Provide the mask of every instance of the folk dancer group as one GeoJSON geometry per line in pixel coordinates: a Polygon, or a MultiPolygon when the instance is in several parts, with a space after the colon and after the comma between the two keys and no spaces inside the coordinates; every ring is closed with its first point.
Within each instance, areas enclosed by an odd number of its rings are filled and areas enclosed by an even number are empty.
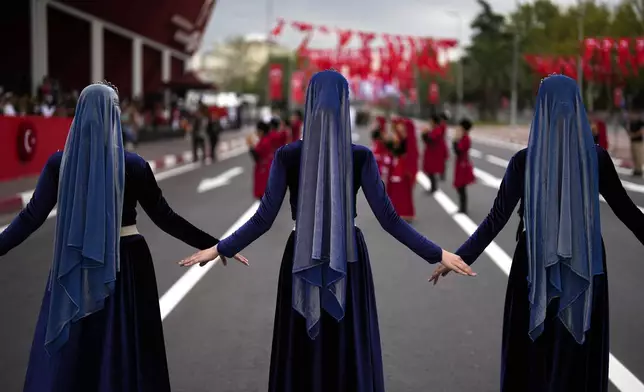
{"type": "MultiPolygon", "coordinates": [[[[351,143],[348,81],[338,72],[324,71],[313,76],[308,87],[303,122],[303,137],[276,149],[258,211],[242,227],[221,241],[194,227],[170,209],[147,163],[138,155],[124,151],[116,89],[102,84],[91,85],[82,91],[64,150],[53,154],[44,168],[30,203],[0,235],[0,257],[19,245],[43,224],[58,203],[53,260],[31,349],[24,390],[28,392],[164,392],[171,391],[153,262],[147,244],[136,228],[137,203],[163,231],[201,250],[178,263],[183,266],[203,265],[218,257],[249,263],[239,252],[268,231],[276,218],[288,190],[292,218],[296,224],[286,244],[279,277],[268,392],[385,392],[385,386],[375,293],[369,255],[362,231],[355,225],[357,192],[361,190],[382,228],[428,263],[440,263],[430,278],[435,283],[452,271],[464,276],[477,276],[470,267],[506,224],[518,203],[521,220],[505,301],[500,388],[501,392],[606,392],[608,388],[609,330],[606,254],[602,243],[599,210],[599,194],[644,245],[644,214],[629,200],[607,152],[595,143],[576,82],[564,76],[547,77],[540,86],[528,147],[512,157],[490,214],[454,254],[441,248],[401,219],[386,192],[380,172],[384,169],[371,149],[351,143]]],[[[381,138],[391,159],[388,184],[398,184],[400,192],[412,192],[416,153],[415,131],[408,120],[398,120],[391,136],[381,138]]],[[[464,120],[454,145],[457,155],[467,156],[471,124],[464,120]]],[[[255,154],[270,130],[264,123],[259,128],[255,154]]]]}
{"type": "MultiPolygon", "coordinates": [[[[387,193],[398,215],[408,222],[414,221],[415,209],[413,193],[419,168],[418,136],[416,132],[416,125],[412,119],[399,117],[391,119],[391,127],[387,127],[386,117],[378,116],[375,120],[374,128],[371,133],[372,143],[372,151],[378,165],[379,172],[385,181],[387,193]]],[[[431,184],[430,193],[437,192],[439,179],[444,181],[447,163],[450,154],[447,142],[447,115],[432,115],[428,127],[421,132],[421,139],[425,146],[422,165],[423,172],[428,176],[431,184]]],[[[456,130],[452,143],[455,159],[453,184],[459,195],[459,212],[467,214],[467,198],[466,187],[475,182],[473,167],[469,155],[471,143],[469,134],[473,124],[467,119],[463,119],[456,130]]]]}

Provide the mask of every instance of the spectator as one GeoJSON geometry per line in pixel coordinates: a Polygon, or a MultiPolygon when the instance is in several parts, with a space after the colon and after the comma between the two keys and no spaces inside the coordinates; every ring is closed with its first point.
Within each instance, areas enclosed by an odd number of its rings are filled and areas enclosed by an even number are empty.
{"type": "Polygon", "coordinates": [[[643,150],[642,152],[644,137],[644,123],[639,114],[632,112],[630,118],[627,130],[630,139],[630,143],[633,166],[633,176],[642,176],[642,167],[644,163],[643,156],[642,158],[643,150]]]}

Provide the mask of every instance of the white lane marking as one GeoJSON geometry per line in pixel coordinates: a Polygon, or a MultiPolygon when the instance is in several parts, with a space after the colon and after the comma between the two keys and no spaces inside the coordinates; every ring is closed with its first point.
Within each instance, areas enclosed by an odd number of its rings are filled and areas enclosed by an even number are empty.
{"type": "MultiPolygon", "coordinates": [[[[169,178],[192,171],[202,166],[200,163],[190,163],[188,164],[179,166],[175,168],[154,174],[157,181],[162,181],[169,178]]],[[[219,160],[221,161],[238,156],[248,151],[246,147],[228,151],[220,155],[219,160]]],[[[28,194],[27,202],[23,204],[26,206],[34,191],[28,191],[21,194],[24,199],[28,194]]],[[[57,210],[54,208],[47,218],[48,219],[56,216],[57,210]]],[[[0,227],[0,234],[10,225],[8,224],[0,227]]],[[[155,162],[149,161],[150,167],[155,162]]]]}
{"type": "Polygon", "coordinates": [[[488,156],[487,154],[486,159],[488,162],[498,166],[504,167],[505,169],[509,163],[509,161],[495,156],[489,155],[488,156]]]}
{"type": "MultiPolygon", "coordinates": [[[[620,179],[624,188],[629,191],[640,193],[644,193],[644,185],[620,179]]],[[[495,155],[485,154],[485,160],[490,163],[501,167],[506,168],[510,161],[494,156],[495,155]]],[[[623,174],[632,174],[629,170],[615,166],[617,172],[623,174]]],[[[476,156],[473,154],[469,154],[473,157],[477,158],[481,158],[481,156],[476,156]]]]}
{"type": "Polygon", "coordinates": [[[470,156],[474,157],[475,158],[482,158],[484,154],[480,151],[476,149],[470,148],[470,156]]]}
{"type": "MultiPolygon", "coordinates": [[[[215,264],[219,262],[220,257],[202,267],[196,265],[192,267],[180,278],[173,285],[159,300],[161,315],[163,321],[184,298],[215,264]]],[[[221,238],[225,238],[229,236],[253,216],[259,206],[259,201],[256,201],[228,230],[221,238]]]]}
{"type": "MultiPolygon", "coordinates": [[[[644,384],[632,373],[614,356],[610,353],[609,362],[609,378],[618,390],[625,392],[644,392],[644,384]]],[[[472,235],[478,227],[468,216],[457,212],[458,209],[455,203],[441,190],[437,190],[433,196],[438,203],[452,218],[463,230],[468,236],[472,235]]],[[[512,262],[512,258],[496,243],[493,240],[484,251],[493,262],[507,275],[509,275],[512,262]]],[[[430,191],[430,181],[424,173],[418,172],[417,177],[417,181],[425,190],[430,191]]]]}
{"type": "Polygon", "coordinates": [[[207,178],[202,179],[197,188],[197,193],[203,193],[217,188],[223,186],[230,184],[232,178],[241,175],[244,171],[242,167],[234,167],[222,173],[215,177],[207,178]]]}

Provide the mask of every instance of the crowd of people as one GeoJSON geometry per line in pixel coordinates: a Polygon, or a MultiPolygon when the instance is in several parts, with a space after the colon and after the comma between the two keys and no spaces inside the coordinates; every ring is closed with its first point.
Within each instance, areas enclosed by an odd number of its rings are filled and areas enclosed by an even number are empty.
{"type": "Polygon", "coordinates": [[[272,164],[275,151],[281,147],[296,140],[300,140],[301,136],[303,121],[302,111],[296,110],[291,115],[287,122],[281,117],[279,113],[274,113],[271,119],[267,121],[262,120],[257,123],[255,133],[248,135],[246,140],[251,156],[255,162],[253,194],[256,199],[260,199],[263,195],[265,191],[269,176],[269,172],[272,164]]]}
{"type": "MultiPolygon", "coordinates": [[[[124,151],[117,90],[102,83],[84,88],[64,150],[52,155],[43,170],[31,202],[0,235],[0,257],[26,240],[58,205],[53,261],[32,345],[24,391],[29,392],[134,392],[171,390],[155,274],[150,250],[137,228],[137,203],[166,232],[201,251],[179,262],[181,266],[203,265],[217,258],[232,258],[247,265],[248,261],[240,252],[272,227],[288,190],[294,227],[286,245],[279,277],[268,392],[385,392],[385,380],[375,294],[369,254],[362,230],[355,226],[357,192],[361,189],[376,219],[387,232],[428,263],[438,265],[429,279],[435,283],[451,272],[470,277],[477,276],[470,267],[505,226],[518,204],[520,219],[516,248],[508,281],[503,320],[500,389],[504,392],[604,392],[608,391],[609,323],[606,254],[601,240],[600,193],[617,216],[644,245],[644,215],[627,196],[607,150],[596,144],[576,81],[558,74],[542,80],[527,148],[516,153],[510,161],[490,213],[454,254],[436,245],[407,223],[415,216],[412,193],[420,159],[418,140],[424,142],[423,170],[434,177],[432,190],[436,192],[449,156],[445,116],[436,116],[418,139],[413,121],[407,118],[376,119],[372,149],[352,143],[348,81],[337,71],[323,71],[311,77],[304,113],[295,112],[288,125],[278,117],[258,124],[256,135],[247,138],[251,154],[256,162],[254,194],[261,201],[255,214],[235,232],[221,241],[196,228],[169,208],[149,165],[140,156],[124,151]],[[105,137],[92,137],[99,128],[105,137]]],[[[461,212],[467,211],[465,188],[475,180],[469,156],[471,121],[462,119],[452,139],[455,166],[453,183],[461,198],[461,212]]],[[[194,126],[200,138],[208,135],[211,118],[202,107],[194,126]]]]}
{"type": "MultiPolygon", "coordinates": [[[[415,213],[413,193],[419,168],[418,138],[415,122],[409,118],[394,118],[389,121],[384,117],[380,116],[375,118],[375,124],[371,134],[373,151],[381,175],[386,184],[387,192],[397,213],[408,222],[414,221],[415,213]]],[[[428,176],[431,186],[429,192],[434,193],[438,188],[439,181],[445,181],[446,166],[450,155],[447,137],[447,128],[448,116],[444,113],[431,116],[428,126],[421,131],[421,139],[424,145],[422,161],[422,170],[428,176]]],[[[455,153],[453,186],[457,189],[459,197],[459,212],[467,214],[467,197],[466,188],[475,181],[472,164],[469,158],[469,151],[471,144],[469,134],[473,123],[468,119],[461,119],[452,141],[452,148],[455,153]]]]}

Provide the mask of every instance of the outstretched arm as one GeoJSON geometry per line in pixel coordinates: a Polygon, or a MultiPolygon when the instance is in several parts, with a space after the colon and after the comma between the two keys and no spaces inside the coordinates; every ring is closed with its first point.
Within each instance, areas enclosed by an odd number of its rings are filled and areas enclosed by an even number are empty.
{"type": "Polygon", "coordinates": [[[455,253],[463,258],[465,262],[471,265],[481,254],[494,239],[507,223],[519,200],[523,191],[523,167],[525,166],[520,164],[519,154],[523,154],[526,152],[519,152],[510,160],[496,197],[492,208],[487,216],[474,233],[469,238],[455,253]]]}
{"type": "Polygon", "coordinates": [[[608,153],[602,147],[596,147],[598,151],[600,177],[599,182],[600,192],[610,207],[621,222],[625,224],[632,233],[636,236],[640,243],[644,244],[644,213],[635,205],[626,192],[616,171],[613,163],[608,153]]]}
{"type": "Polygon", "coordinates": [[[198,249],[206,249],[216,245],[219,241],[215,238],[194,226],[178,214],[169,206],[160,189],[157,183],[153,173],[148,163],[142,160],[140,166],[136,168],[136,173],[138,188],[138,199],[142,207],[146,213],[151,219],[161,230],[187,244],[198,249]]]}
{"type": "Polygon", "coordinates": [[[399,217],[392,205],[390,200],[385,190],[385,186],[380,177],[376,161],[372,153],[370,153],[362,169],[362,188],[366,198],[373,212],[383,229],[422,258],[431,263],[436,263],[441,261],[442,257],[442,249],[419,233],[411,226],[399,217]]]}
{"type": "Polygon", "coordinates": [[[0,256],[4,255],[24,241],[43,224],[57,203],[58,179],[58,166],[54,161],[53,155],[47,163],[41,173],[35,190],[29,203],[0,235],[0,256]]]}
{"type": "Polygon", "coordinates": [[[286,176],[286,171],[280,155],[281,149],[278,149],[272,162],[266,191],[261,199],[259,207],[255,214],[240,228],[230,236],[220,242],[217,247],[218,253],[226,257],[231,257],[249,245],[270,229],[279,212],[281,206],[287,189],[286,176]]]}

